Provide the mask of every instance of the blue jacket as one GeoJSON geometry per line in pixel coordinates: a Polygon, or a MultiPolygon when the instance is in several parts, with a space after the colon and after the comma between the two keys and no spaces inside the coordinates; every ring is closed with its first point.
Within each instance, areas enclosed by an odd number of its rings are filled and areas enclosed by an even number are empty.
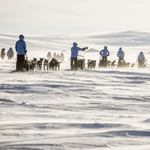
{"type": "Polygon", "coordinates": [[[22,35],[18,37],[20,38],[16,43],[15,48],[17,52],[17,55],[24,55],[27,50],[26,49],[26,44],[24,40],[24,37],[22,35]]]}
{"type": "Polygon", "coordinates": [[[71,58],[77,58],[78,56],[78,51],[81,50],[83,51],[83,48],[81,48],[77,47],[77,42],[76,44],[74,41],[73,46],[71,49],[71,58]]]}
{"type": "Polygon", "coordinates": [[[117,55],[119,58],[123,58],[125,55],[121,48],[120,48],[117,54],[117,55]]]}
{"type": "Polygon", "coordinates": [[[102,54],[102,56],[109,56],[109,51],[107,50],[107,46],[104,46],[104,49],[100,51],[100,54],[102,54]]]}
{"type": "Polygon", "coordinates": [[[142,60],[144,62],[145,61],[145,57],[143,53],[140,53],[138,56],[138,60],[142,60]]]}

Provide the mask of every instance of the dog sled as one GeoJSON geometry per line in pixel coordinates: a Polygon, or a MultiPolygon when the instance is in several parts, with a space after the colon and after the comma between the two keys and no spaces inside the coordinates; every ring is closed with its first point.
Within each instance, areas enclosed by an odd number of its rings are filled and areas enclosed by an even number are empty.
{"type": "Polygon", "coordinates": [[[121,60],[118,60],[117,68],[129,68],[130,64],[130,63],[125,61],[124,59],[119,59],[121,60]]]}
{"type": "Polygon", "coordinates": [[[85,60],[83,56],[82,55],[78,55],[77,62],[75,64],[75,61],[72,65],[70,60],[70,64],[71,70],[76,70],[76,67],[77,67],[77,71],[79,69],[84,70],[85,68],[85,60]],[[74,65],[78,65],[76,66],[74,65]]]}
{"type": "Polygon", "coordinates": [[[100,55],[98,67],[111,67],[111,61],[107,60],[106,62],[102,60],[102,56],[100,55]]]}
{"type": "Polygon", "coordinates": [[[33,71],[35,68],[37,60],[36,58],[33,58],[33,60],[28,60],[28,57],[26,53],[25,58],[25,62],[24,67],[26,71],[33,71]]]}
{"type": "Polygon", "coordinates": [[[82,70],[86,69],[85,68],[85,60],[83,56],[82,55],[78,55],[77,62],[77,67],[81,69],[82,70]]]}
{"type": "Polygon", "coordinates": [[[150,64],[149,66],[148,62],[146,58],[145,61],[139,60],[137,65],[139,69],[140,68],[150,68],[150,64]]]}
{"type": "MultiPolygon", "coordinates": [[[[33,71],[34,70],[36,65],[37,59],[35,58],[32,59],[34,60],[28,60],[28,57],[26,53],[25,57],[24,66],[22,71],[20,72],[33,71]]],[[[17,72],[17,57],[16,59],[16,69],[10,72],[17,72]]]]}

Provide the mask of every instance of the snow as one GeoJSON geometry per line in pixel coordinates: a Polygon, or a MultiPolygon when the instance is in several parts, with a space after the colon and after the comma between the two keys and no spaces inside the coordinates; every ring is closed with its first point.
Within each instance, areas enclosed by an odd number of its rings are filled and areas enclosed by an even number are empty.
{"type": "MultiPolygon", "coordinates": [[[[150,96],[149,92],[150,84],[150,68],[143,69],[133,68],[129,68],[123,69],[119,68],[98,68],[99,52],[106,44],[110,52],[109,60],[117,60],[116,54],[120,46],[125,52],[125,57],[126,61],[136,63],[136,58],[140,51],[143,51],[149,63],[150,57],[150,33],[131,31],[125,31],[116,33],[97,33],[77,35],[34,36],[30,35],[25,36],[25,40],[27,44],[28,54],[29,59],[44,57],[45,59],[49,50],[52,54],[55,52],[59,54],[63,52],[65,56],[65,61],[60,64],[60,71],[42,70],[36,69],[32,72],[19,73],[10,71],[15,69],[16,54],[13,60],[0,59],[0,145],[0,149],[5,150],[11,149],[18,150],[106,150],[150,150],[150,96]],[[89,50],[79,53],[87,59],[93,59],[97,60],[97,65],[95,69],[88,69],[76,71],[70,71],[70,48],[75,40],[80,47],[88,46],[89,50]]],[[[0,34],[0,48],[6,47],[6,51],[11,47],[14,49],[15,42],[19,39],[17,35],[4,35],[0,34]]]]}

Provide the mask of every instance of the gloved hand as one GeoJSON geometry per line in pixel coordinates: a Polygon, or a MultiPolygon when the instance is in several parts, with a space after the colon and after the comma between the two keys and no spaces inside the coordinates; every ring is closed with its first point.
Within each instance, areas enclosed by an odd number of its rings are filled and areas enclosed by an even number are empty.
{"type": "Polygon", "coordinates": [[[27,52],[28,51],[25,51],[25,55],[27,52]]]}
{"type": "Polygon", "coordinates": [[[102,53],[99,54],[102,56],[102,53]]]}
{"type": "Polygon", "coordinates": [[[87,48],[88,50],[88,47],[84,47],[83,50],[84,52],[87,48]]]}

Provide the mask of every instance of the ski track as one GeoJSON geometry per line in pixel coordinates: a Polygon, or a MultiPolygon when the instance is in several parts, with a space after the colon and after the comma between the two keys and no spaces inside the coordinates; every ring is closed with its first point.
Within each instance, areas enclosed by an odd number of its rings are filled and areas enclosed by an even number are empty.
{"type": "MultiPolygon", "coordinates": [[[[69,62],[62,63],[60,71],[50,71],[38,70],[36,69],[32,72],[21,73],[11,72],[15,66],[15,61],[2,60],[0,59],[0,129],[0,150],[42,150],[98,150],[100,149],[105,150],[109,149],[114,150],[150,150],[150,144],[150,96],[149,92],[150,82],[150,73],[149,69],[139,69],[96,68],[93,70],[87,69],[83,71],[70,71],[69,62]]],[[[42,38],[30,38],[30,42],[34,42],[37,46],[36,40],[43,41],[49,39],[40,37],[42,38]]],[[[55,43],[65,44],[57,41],[62,39],[61,35],[57,40],[53,37],[51,37],[55,43]]],[[[6,36],[4,42],[8,44],[6,40],[8,37],[14,41],[15,36],[6,36]]],[[[107,35],[102,38],[112,38],[115,34],[109,36],[107,35]]],[[[99,38],[99,34],[95,37],[91,36],[92,40],[99,38]]],[[[129,38],[133,38],[129,34],[129,38]]],[[[116,38],[120,36],[117,34],[116,38]]]]}

